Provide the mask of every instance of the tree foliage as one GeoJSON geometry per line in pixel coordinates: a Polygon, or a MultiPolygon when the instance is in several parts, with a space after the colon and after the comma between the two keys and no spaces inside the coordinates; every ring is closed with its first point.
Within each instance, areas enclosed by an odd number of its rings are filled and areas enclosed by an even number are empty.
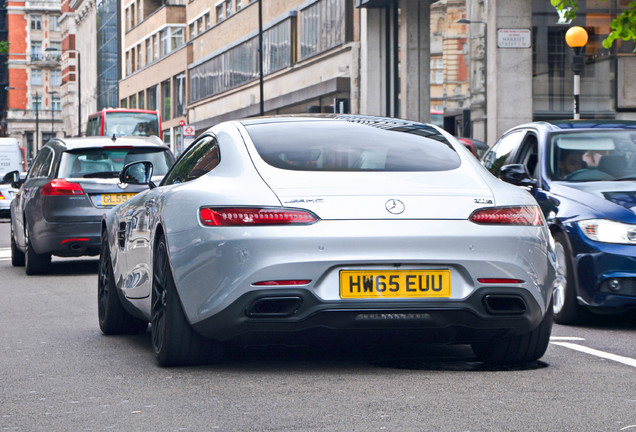
{"type": "Polygon", "coordinates": [[[8,54],[9,52],[9,42],[7,41],[0,41],[0,54],[8,54]]]}
{"type": "MultiPolygon", "coordinates": [[[[627,8],[616,18],[612,20],[610,27],[611,31],[607,37],[603,42],[603,47],[607,49],[611,47],[615,40],[619,39],[627,41],[632,40],[636,40],[636,0],[632,0],[629,4],[627,8]]],[[[578,10],[578,0],[550,0],[552,4],[558,11],[565,10],[564,17],[571,20],[576,19],[576,14],[578,10]]]]}

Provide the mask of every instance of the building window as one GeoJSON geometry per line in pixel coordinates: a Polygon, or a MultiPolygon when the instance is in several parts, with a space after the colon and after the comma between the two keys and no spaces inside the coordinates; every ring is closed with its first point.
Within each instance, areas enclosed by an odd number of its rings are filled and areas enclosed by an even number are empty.
{"type": "Polygon", "coordinates": [[[145,95],[144,91],[140,91],[138,94],[139,108],[141,109],[145,109],[145,99],[144,95],[145,95]]]}
{"type": "Polygon", "coordinates": [[[142,45],[140,44],[138,44],[136,49],[137,51],[137,69],[139,69],[141,68],[143,63],[142,50],[142,45]]]}
{"type": "Polygon", "coordinates": [[[31,58],[33,61],[37,61],[42,59],[42,42],[40,41],[32,41],[31,44],[31,58]]]}
{"type": "Polygon", "coordinates": [[[174,111],[173,115],[175,118],[181,116],[185,115],[185,74],[182,73],[174,77],[174,101],[173,105],[174,111]]]}
{"type": "Polygon", "coordinates": [[[204,15],[205,26],[205,30],[209,29],[210,27],[210,16],[209,12],[204,15]]]}
{"type": "Polygon", "coordinates": [[[165,129],[167,130],[163,130],[163,138],[164,144],[171,148],[171,129],[165,129]]]}
{"type": "Polygon", "coordinates": [[[345,42],[346,33],[345,28],[346,23],[345,18],[346,15],[345,4],[342,0],[321,0],[300,11],[300,21],[301,33],[300,37],[301,59],[304,59],[329,49],[345,42]]]}
{"type": "Polygon", "coordinates": [[[162,110],[162,116],[164,121],[171,119],[171,97],[170,80],[167,80],[161,83],[162,110]]]}
{"type": "Polygon", "coordinates": [[[54,31],[58,32],[60,31],[59,18],[59,17],[55,15],[51,15],[49,18],[49,27],[50,31],[54,31]]]}
{"type": "Polygon", "coordinates": [[[138,20],[140,23],[143,19],[143,14],[142,1],[140,0],[138,0],[137,5],[138,8],[137,15],[138,20]]]}
{"type": "Polygon", "coordinates": [[[130,30],[131,26],[130,13],[130,8],[126,8],[125,13],[125,19],[126,31],[130,30]]]}
{"type": "Polygon", "coordinates": [[[147,89],[147,109],[152,110],[157,110],[157,86],[154,86],[147,89]]]}
{"type": "Polygon", "coordinates": [[[162,57],[167,55],[169,51],[169,40],[170,30],[171,29],[167,28],[165,29],[160,31],[161,45],[161,55],[162,57]]]}
{"type": "MultiPolygon", "coordinates": [[[[194,102],[226,91],[258,78],[259,74],[258,49],[258,38],[254,37],[226,51],[191,69],[190,76],[190,100],[194,102]]],[[[264,74],[272,73],[283,68],[291,66],[292,62],[292,32],[295,27],[295,19],[289,18],[263,32],[264,62],[264,74]]]]}
{"type": "Polygon", "coordinates": [[[443,59],[436,58],[438,59],[430,59],[430,78],[431,84],[444,84],[444,72],[443,59]]]}
{"type": "Polygon", "coordinates": [[[31,15],[31,30],[42,30],[42,16],[40,15],[31,15]]]}
{"type": "Polygon", "coordinates": [[[128,107],[128,103],[126,102],[128,102],[126,98],[125,98],[120,101],[120,105],[122,108],[126,108],[128,107]]]}
{"type": "Polygon", "coordinates": [[[146,58],[146,63],[147,65],[151,63],[152,63],[153,58],[152,55],[152,50],[151,39],[149,38],[145,40],[146,58]]]}
{"type": "Polygon", "coordinates": [[[184,33],[183,28],[172,28],[171,31],[171,43],[170,50],[173,51],[182,46],[184,42],[184,33]]]}
{"type": "Polygon", "coordinates": [[[131,58],[130,53],[129,51],[125,53],[126,61],[126,75],[129,75],[131,72],[131,58]]]}
{"type": "Polygon", "coordinates": [[[58,87],[56,86],[61,86],[62,82],[61,75],[61,70],[52,70],[51,73],[50,82],[51,80],[51,86],[58,87]]]}
{"type": "Polygon", "coordinates": [[[38,110],[38,111],[42,110],[42,96],[40,96],[36,94],[36,95],[33,96],[32,101],[32,109],[34,110],[38,110]]]}
{"type": "Polygon", "coordinates": [[[36,69],[32,69],[31,72],[31,84],[34,85],[42,85],[43,83],[43,79],[42,70],[36,69]]]}
{"type": "Polygon", "coordinates": [[[153,46],[154,59],[158,59],[159,57],[159,38],[156,34],[152,36],[153,40],[153,42],[154,48],[153,46]]]}
{"type": "Polygon", "coordinates": [[[136,109],[137,107],[137,96],[136,94],[129,96],[129,105],[131,109],[136,109]]]}
{"type": "Polygon", "coordinates": [[[55,111],[61,111],[61,100],[60,96],[58,96],[54,95],[52,98],[52,109],[55,111]]]}
{"type": "Polygon", "coordinates": [[[242,7],[242,0],[236,0],[236,10],[239,11],[242,7]]]}
{"type": "Polygon", "coordinates": [[[224,18],[225,17],[224,14],[225,9],[223,3],[216,5],[216,12],[217,18],[216,23],[221,22],[224,18]]]}
{"type": "Polygon", "coordinates": [[[189,25],[190,33],[190,39],[192,39],[197,35],[196,26],[196,22],[194,22],[189,25]]]}

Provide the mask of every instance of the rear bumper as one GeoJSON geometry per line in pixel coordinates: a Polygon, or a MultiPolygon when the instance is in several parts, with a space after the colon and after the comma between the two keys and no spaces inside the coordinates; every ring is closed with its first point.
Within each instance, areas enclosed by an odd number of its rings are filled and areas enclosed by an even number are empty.
{"type": "Polygon", "coordinates": [[[196,331],[207,337],[221,341],[225,341],[241,337],[251,337],[257,339],[268,334],[290,334],[313,330],[348,331],[373,334],[379,338],[388,335],[411,336],[417,339],[442,343],[467,343],[515,334],[528,333],[540,324],[544,312],[533,296],[525,290],[499,287],[479,289],[463,301],[351,301],[345,302],[322,301],[309,290],[297,289],[275,290],[258,290],[243,295],[229,306],[215,315],[193,325],[196,331]],[[495,310],[488,301],[493,295],[505,300],[497,305],[503,305],[503,310],[495,310]],[[516,306],[505,311],[507,298],[516,306]]]}
{"type": "Polygon", "coordinates": [[[95,222],[70,223],[52,222],[41,221],[35,224],[29,238],[34,250],[39,254],[51,254],[62,257],[91,256],[99,255],[101,240],[101,218],[97,217],[95,222]]]}

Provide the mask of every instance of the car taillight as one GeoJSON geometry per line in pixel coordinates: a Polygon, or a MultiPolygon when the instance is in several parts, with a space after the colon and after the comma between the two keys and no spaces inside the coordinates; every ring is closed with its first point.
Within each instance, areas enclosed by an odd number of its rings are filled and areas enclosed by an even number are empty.
{"type": "Polygon", "coordinates": [[[508,284],[512,283],[515,284],[524,283],[524,281],[519,279],[503,278],[480,278],[476,279],[481,283],[488,284],[508,284]]]}
{"type": "Polygon", "coordinates": [[[2,193],[0,191],[0,200],[5,200],[6,199],[2,193]]]}
{"type": "Polygon", "coordinates": [[[478,224],[505,225],[515,225],[538,226],[542,225],[543,221],[543,216],[538,206],[512,206],[510,207],[495,207],[475,210],[468,219],[478,224]]]}
{"type": "Polygon", "coordinates": [[[239,226],[278,225],[307,225],[315,222],[319,219],[310,212],[296,209],[272,208],[213,208],[205,207],[200,209],[200,219],[203,224],[207,226],[239,226]]]}
{"type": "Polygon", "coordinates": [[[260,281],[251,284],[257,286],[292,286],[305,285],[309,284],[312,280],[272,280],[268,281],[260,281]]]}
{"type": "Polygon", "coordinates": [[[80,184],[74,183],[69,182],[64,179],[54,179],[42,186],[41,190],[41,194],[50,196],[55,195],[83,195],[84,192],[80,184]]]}

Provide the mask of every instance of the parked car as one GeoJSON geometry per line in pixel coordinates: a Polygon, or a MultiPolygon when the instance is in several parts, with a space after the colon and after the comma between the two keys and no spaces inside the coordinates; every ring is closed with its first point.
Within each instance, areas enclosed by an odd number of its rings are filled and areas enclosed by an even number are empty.
{"type": "Polygon", "coordinates": [[[375,342],[387,337],[471,344],[477,356],[488,363],[524,363],[541,358],[547,346],[551,329],[551,300],[555,269],[549,231],[531,194],[493,178],[452,136],[434,126],[395,119],[360,116],[285,116],[225,122],[205,131],[177,161],[157,188],[148,180],[153,164],[142,162],[124,168],[119,181],[150,185],[148,189],[104,214],[98,284],[98,310],[100,329],[106,334],[143,332],[151,321],[152,347],[160,366],[221,360],[225,341],[282,334],[322,331],[372,336],[375,342]]]}
{"type": "Polygon", "coordinates": [[[456,138],[469,149],[477,159],[481,159],[488,149],[488,145],[483,141],[472,138],[460,137],[456,138]]]}
{"type": "Polygon", "coordinates": [[[510,183],[529,188],[541,207],[555,240],[558,266],[558,280],[554,292],[554,318],[559,323],[573,323],[584,319],[587,311],[617,313],[636,310],[636,121],[617,121],[565,120],[550,123],[538,122],[521,125],[508,131],[498,140],[484,157],[483,164],[494,174],[510,183]]]}
{"type": "Polygon", "coordinates": [[[133,196],[144,188],[139,186],[120,184],[118,180],[119,172],[125,165],[134,161],[145,160],[152,161],[155,168],[155,181],[159,181],[173,163],[174,158],[168,147],[155,137],[126,137],[115,139],[104,137],[86,137],[82,138],[55,138],[48,142],[36,156],[25,180],[11,205],[11,243],[12,265],[24,267],[28,275],[47,272],[52,255],[67,257],[98,254],[100,247],[100,224],[103,213],[117,204],[133,196]]]}
{"type": "Polygon", "coordinates": [[[11,174],[3,175],[0,181],[0,217],[5,218],[10,217],[10,205],[17,191],[12,185],[13,176],[11,174]]]}

